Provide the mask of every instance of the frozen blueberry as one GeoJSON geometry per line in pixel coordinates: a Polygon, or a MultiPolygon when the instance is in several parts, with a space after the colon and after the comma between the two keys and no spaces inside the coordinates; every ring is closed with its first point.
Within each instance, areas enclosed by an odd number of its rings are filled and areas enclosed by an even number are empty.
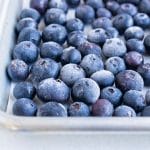
{"type": "Polygon", "coordinates": [[[115,106],[119,105],[121,103],[122,93],[119,89],[111,86],[107,86],[109,87],[104,87],[106,88],[102,89],[100,98],[101,97],[103,99],[107,99],[108,100],[115,106]]]}
{"type": "Polygon", "coordinates": [[[92,8],[97,9],[103,7],[104,7],[104,5],[103,0],[87,0],[86,3],[87,4],[91,6],[92,8]]]}
{"type": "Polygon", "coordinates": [[[18,39],[18,43],[24,41],[30,41],[35,44],[38,45],[40,44],[41,40],[41,36],[39,31],[33,28],[27,27],[28,28],[24,28],[19,34],[18,39]]]}
{"type": "Polygon", "coordinates": [[[48,117],[48,116],[53,117],[67,117],[67,111],[65,107],[60,103],[54,102],[49,102],[47,103],[46,103],[42,105],[38,108],[37,115],[37,116],[41,116],[48,117]]]}
{"type": "Polygon", "coordinates": [[[143,54],[142,56],[140,53],[139,53],[135,51],[133,51],[126,53],[126,54],[124,59],[128,67],[132,69],[135,69],[142,64],[143,64],[144,60],[143,54]]]}
{"type": "Polygon", "coordinates": [[[134,17],[134,21],[136,25],[142,27],[142,28],[146,28],[149,27],[150,23],[150,18],[147,14],[143,13],[137,13],[134,17]]]}
{"type": "Polygon", "coordinates": [[[35,116],[36,115],[37,107],[35,103],[31,100],[27,98],[22,98],[20,99],[19,99],[14,103],[13,108],[13,114],[19,116],[29,116],[27,117],[31,116],[35,116]]]}
{"type": "Polygon", "coordinates": [[[52,42],[47,42],[42,44],[40,51],[40,53],[41,57],[45,58],[58,59],[60,58],[63,52],[63,47],[59,44],[55,42],[51,41],[52,42]]]}
{"type": "Polygon", "coordinates": [[[74,47],[69,47],[65,49],[64,48],[62,55],[61,56],[61,60],[62,64],[66,64],[70,63],[79,64],[81,61],[82,57],[80,51],[78,50],[74,47]]]}
{"type": "Polygon", "coordinates": [[[144,52],[145,54],[145,47],[143,43],[143,41],[136,39],[129,39],[126,43],[126,44],[128,51],[135,51],[143,54],[144,52]]]}
{"type": "Polygon", "coordinates": [[[91,6],[87,5],[81,5],[77,7],[75,12],[75,16],[80,19],[85,23],[89,23],[93,22],[93,21],[95,17],[95,12],[93,8],[91,6]]]}
{"type": "Polygon", "coordinates": [[[113,27],[107,27],[109,28],[105,29],[110,38],[117,38],[119,35],[119,33],[117,29],[113,27]]]}
{"type": "Polygon", "coordinates": [[[144,44],[146,48],[146,50],[149,54],[150,52],[150,34],[146,36],[144,40],[144,44]]]}
{"type": "Polygon", "coordinates": [[[116,0],[120,3],[131,3],[136,5],[139,4],[140,0],[116,0]]]}
{"type": "Polygon", "coordinates": [[[24,18],[22,19],[17,23],[16,28],[16,29],[18,33],[23,29],[27,27],[33,28],[37,28],[37,23],[35,22],[36,21],[31,18],[24,18]]]}
{"type": "Polygon", "coordinates": [[[115,16],[113,20],[113,26],[118,29],[119,32],[122,33],[128,28],[132,26],[133,26],[133,22],[134,24],[133,19],[130,15],[126,14],[119,14],[115,16]]]}
{"type": "Polygon", "coordinates": [[[116,79],[116,83],[117,87],[118,87],[124,92],[130,90],[134,90],[141,91],[143,89],[144,85],[143,79],[140,75],[140,74],[132,70],[127,70],[123,71],[118,74],[117,73],[116,79]]]}
{"type": "Polygon", "coordinates": [[[141,114],[141,116],[148,117],[150,116],[150,106],[148,106],[144,108],[141,114]]]}
{"type": "Polygon", "coordinates": [[[66,24],[66,28],[69,32],[78,31],[82,31],[84,27],[84,26],[83,22],[79,19],[77,18],[73,18],[75,19],[69,19],[66,24]]]}
{"type": "Polygon", "coordinates": [[[149,105],[150,105],[150,90],[147,90],[145,96],[146,104],[149,105]]]}
{"type": "Polygon", "coordinates": [[[62,68],[60,72],[60,76],[61,80],[67,84],[68,86],[72,86],[76,81],[80,79],[85,78],[85,73],[83,69],[79,66],[75,64],[66,64],[68,65],[64,65],[62,68]]]}
{"type": "Polygon", "coordinates": [[[144,37],[144,32],[142,28],[137,26],[131,26],[133,27],[129,27],[129,28],[125,30],[124,37],[125,35],[126,40],[131,39],[137,39],[142,40],[144,37]]]}
{"type": "Polygon", "coordinates": [[[140,65],[137,70],[138,73],[140,73],[144,80],[144,82],[146,86],[150,86],[150,63],[147,63],[140,65]]]}
{"type": "Polygon", "coordinates": [[[150,14],[150,0],[141,0],[139,4],[139,10],[144,13],[149,14],[150,14]]]}
{"type": "Polygon", "coordinates": [[[110,34],[105,31],[105,30],[101,28],[96,28],[98,29],[93,29],[88,32],[88,39],[90,42],[102,45],[105,43],[106,39],[109,39],[110,38],[110,34]]]}
{"type": "Polygon", "coordinates": [[[65,12],[69,11],[68,10],[68,6],[66,2],[66,0],[50,0],[49,3],[49,8],[57,8],[61,9],[65,12]]]}
{"type": "Polygon", "coordinates": [[[69,44],[76,47],[80,45],[86,41],[87,39],[87,37],[83,31],[74,31],[70,33],[69,32],[68,39],[68,44],[69,44]]]}
{"type": "Polygon", "coordinates": [[[12,81],[18,82],[19,81],[24,81],[28,76],[29,72],[29,68],[27,64],[23,61],[18,59],[14,59],[16,60],[11,61],[11,63],[9,64],[7,69],[8,75],[12,81]]]}
{"type": "Polygon", "coordinates": [[[109,57],[120,56],[124,56],[127,50],[126,46],[123,41],[124,40],[122,40],[118,38],[114,38],[110,39],[107,39],[105,43],[104,44],[102,51],[103,51],[104,56],[109,57]]]}
{"type": "Polygon", "coordinates": [[[126,92],[123,97],[123,103],[127,105],[128,106],[132,107],[136,112],[142,111],[143,109],[146,105],[145,99],[142,93],[142,92],[134,90],[130,90],[126,92]]]}
{"type": "Polygon", "coordinates": [[[105,70],[101,70],[99,71],[98,71],[92,74],[91,77],[92,79],[98,83],[100,87],[105,87],[113,85],[115,78],[113,74],[109,71],[105,70]]]}
{"type": "Polygon", "coordinates": [[[101,28],[106,29],[110,27],[112,27],[112,23],[110,19],[106,17],[103,17],[99,18],[95,20],[94,21],[92,26],[94,27],[92,28],[101,28]]]}
{"type": "Polygon", "coordinates": [[[83,56],[90,54],[94,54],[100,57],[101,55],[101,50],[100,46],[97,45],[97,44],[86,41],[82,44],[81,45],[80,44],[78,48],[83,56]]]}
{"type": "Polygon", "coordinates": [[[110,10],[113,14],[114,16],[116,14],[120,6],[116,1],[108,1],[107,3],[106,1],[106,6],[108,10],[110,10]]]}
{"type": "Polygon", "coordinates": [[[63,10],[58,8],[50,8],[52,9],[48,9],[45,15],[45,21],[46,25],[53,24],[64,24],[66,21],[66,16],[63,10]]]}
{"type": "Polygon", "coordinates": [[[74,7],[78,6],[80,4],[80,0],[66,0],[69,5],[69,6],[74,7]]]}
{"type": "Polygon", "coordinates": [[[107,59],[105,63],[105,66],[106,70],[110,71],[114,74],[117,74],[122,71],[126,69],[126,65],[125,64],[124,59],[123,59],[119,57],[111,57],[107,59]]]}
{"type": "Polygon", "coordinates": [[[22,10],[19,18],[21,19],[26,18],[31,18],[37,22],[37,24],[40,20],[41,16],[39,12],[35,9],[31,8],[27,8],[22,10]]]}
{"type": "Polygon", "coordinates": [[[113,106],[108,100],[104,99],[100,99],[96,101],[92,106],[92,115],[94,116],[109,117],[113,115],[113,114],[114,109],[113,106]]]}
{"type": "Polygon", "coordinates": [[[102,70],[104,67],[103,62],[101,58],[94,54],[91,54],[84,56],[82,60],[80,66],[81,64],[81,66],[85,71],[88,77],[89,76],[90,76],[97,71],[102,70]]]}
{"type": "Polygon", "coordinates": [[[58,75],[60,68],[59,64],[53,60],[48,58],[44,58],[46,59],[40,59],[36,62],[33,65],[31,69],[31,75],[33,76],[33,80],[36,79],[34,80],[40,81],[47,78],[56,78],[58,75]]]}
{"type": "Polygon", "coordinates": [[[73,86],[72,91],[72,95],[74,100],[76,100],[84,102],[87,104],[91,104],[95,103],[98,98],[99,98],[100,94],[100,89],[98,85],[94,80],[87,78],[84,78],[77,80],[73,86]]]}
{"type": "Polygon", "coordinates": [[[114,114],[114,116],[119,117],[136,117],[136,112],[134,111],[135,110],[130,107],[125,105],[120,105],[122,106],[119,106],[115,109],[114,114]]]}
{"type": "Polygon", "coordinates": [[[134,5],[130,3],[123,3],[125,4],[121,4],[118,10],[118,14],[120,14],[124,13],[128,14],[132,16],[136,15],[137,11],[137,7],[134,5]]]}
{"type": "Polygon", "coordinates": [[[36,45],[29,41],[24,41],[22,42],[21,42],[15,46],[15,48],[13,50],[13,58],[18,59],[20,59],[27,63],[27,64],[32,63],[36,61],[38,57],[38,47],[37,49],[36,45]]]}
{"type": "Polygon", "coordinates": [[[65,42],[67,36],[67,32],[64,26],[57,24],[51,24],[46,27],[45,28],[43,31],[42,36],[44,42],[51,41],[52,41],[62,44],[65,42]]]}
{"type": "Polygon", "coordinates": [[[31,8],[33,8],[40,12],[42,14],[44,14],[47,8],[48,4],[48,0],[31,0],[30,4],[31,8]]]}
{"type": "Polygon", "coordinates": [[[35,95],[36,91],[34,85],[33,87],[32,83],[28,82],[20,82],[16,84],[13,90],[13,94],[16,99],[25,98],[33,99],[35,95]]]}
{"type": "Polygon", "coordinates": [[[76,117],[86,117],[90,115],[90,111],[89,108],[85,103],[81,102],[74,102],[74,103],[70,105],[69,110],[68,109],[69,116],[76,117]]]}
{"type": "Polygon", "coordinates": [[[67,101],[70,97],[70,90],[66,84],[62,81],[59,79],[56,80],[52,78],[47,78],[49,79],[46,79],[40,82],[37,88],[37,95],[42,101],[46,102],[51,101],[60,102],[62,103],[67,101]]]}
{"type": "Polygon", "coordinates": [[[107,9],[105,8],[100,8],[98,9],[96,15],[97,13],[97,17],[104,17],[111,18],[112,16],[111,12],[107,9]]]}

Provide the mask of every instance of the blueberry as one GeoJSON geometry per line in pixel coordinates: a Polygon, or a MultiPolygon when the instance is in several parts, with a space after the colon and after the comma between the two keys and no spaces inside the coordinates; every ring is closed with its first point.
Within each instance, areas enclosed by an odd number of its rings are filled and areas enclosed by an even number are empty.
{"type": "Polygon", "coordinates": [[[131,26],[133,27],[129,27],[129,28],[125,30],[124,37],[125,35],[126,40],[131,39],[137,39],[142,40],[144,37],[144,32],[142,28],[137,26],[131,26]]]}
{"type": "Polygon", "coordinates": [[[47,58],[43,59],[39,59],[37,62],[36,61],[33,65],[31,69],[31,74],[33,77],[33,81],[34,79],[37,80],[38,82],[40,81],[47,78],[56,78],[58,75],[60,68],[59,64],[54,61],[54,60],[47,58]]]}
{"type": "Polygon", "coordinates": [[[75,12],[75,16],[80,19],[85,23],[87,24],[88,23],[94,22],[93,21],[95,17],[95,12],[93,8],[91,6],[87,5],[81,5],[77,7],[75,12]]]}
{"type": "Polygon", "coordinates": [[[40,12],[42,14],[44,14],[47,8],[48,4],[48,0],[31,0],[30,4],[31,8],[33,8],[40,12]]]}
{"type": "Polygon", "coordinates": [[[28,82],[20,82],[16,84],[13,90],[13,94],[16,99],[25,98],[33,99],[35,95],[36,91],[34,85],[33,87],[32,83],[28,82]]]}
{"type": "Polygon", "coordinates": [[[18,43],[24,41],[30,41],[35,44],[38,45],[40,44],[41,40],[41,36],[39,32],[39,31],[36,30],[36,29],[28,27],[29,28],[24,28],[19,34],[18,39],[18,43]]]}
{"type": "Polygon", "coordinates": [[[21,31],[23,31],[21,30],[27,27],[33,28],[37,28],[37,23],[35,22],[36,21],[31,18],[25,18],[21,19],[18,23],[17,22],[16,29],[18,33],[21,31]]]}
{"type": "Polygon", "coordinates": [[[125,4],[121,4],[118,10],[118,14],[120,14],[125,13],[130,15],[133,16],[137,14],[137,7],[134,5],[130,3],[123,3],[125,4]]]}
{"type": "Polygon", "coordinates": [[[103,51],[104,56],[109,57],[120,56],[124,56],[127,50],[126,46],[122,40],[118,38],[114,38],[110,39],[107,39],[105,43],[104,44],[102,51],[103,51]]]}
{"type": "Polygon", "coordinates": [[[126,69],[126,67],[125,63],[123,59],[119,57],[111,57],[106,60],[105,65],[106,70],[111,71],[113,74],[117,74],[122,71],[126,69]]]}
{"type": "Polygon", "coordinates": [[[150,106],[148,106],[144,108],[141,114],[141,116],[148,117],[150,116],[150,106]]]}
{"type": "Polygon", "coordinates": [[[141,0],[139,4],[139,8],[140,12],[147,13],[145,14],[150,14],[150,0],[141,0]]]}
{"type": "Polygon", "coordinates": [[[128,28],[132,26],[133,26],[133,22],[134,24],[133,19],[130,15],[126,14],[119,14],[115,16],[113,22],[113,26],[118,29],[119,32],[122,33],[128,28]]]}
{"type": "Polygon", "coordinates": [[[67,84],[68,86],[72,86],[76,81],[80,79],[85,78],[85,73],[83,69],[79,66],[75,64],[66,64],[68,65],[64,65],[62,68],[60,72],[60,76],[61,80],[67,84]]]}
{"type": "Polygon", "coordinates": [[[137,13],[134,17],[134,21],[136,25],[142,27],[142,28],[146,28],[149,27],[150,23],[150,18],[147,14],[143,13],[137,13]]]}
{"type": "Polygon", "coordinates": [[[97,45],[97,44],[86,41],[82,44],[81,45],[80,44],[78,48],[83,56],[90,54],[94,54],[100,57],[101,55],[101,50],[100,46],[97,45]]]}
{"type": "Polygon", "coordinates": [[[118,87],[124,92],[130,90],[134,90],[141,91],[143,89],[144,85],[144,84],[143,80],[139,73],[136,72],[132,70],[127,70],[120,72],[118,75],[117,73],[116,79],[116,83],[117,87],[118,87]]]}
{"type": "Polygon", "coordinates": [[[104,17],[111,18],[112,16],[111,12],[107,9],[105,8],[100,8],[98,9],[96,15],[97,13],[97,17],[104,17]]]}
{"type": "Polygon", "coordinates": [[[99,18],[95,20],[94,21],[92,26],[94,27],[92,28],[101,28],[106,29],[110,27],[112,27],[112,23],[110,19],[106,17],[103,17],[99,18]]]}
{"type": "Polygon", "coordinates": [[[150,63],[147,63],[140,65],[137,70],[138,73],[140,73],[144,80],[144,82],[146,86],[150,86],[150,63]]]}
{"type": "Polygon", "coordinates": [[[18,82],[19,81],[24,81],[28,76],[29,72],[29,68],[27,64],[23,61],[18,59],[14,59],[16,60],[11,61],[11,63],[9,64],[7,69],[8,75],[12,81],[18,82]]]}
{"type": "Polygon", "coordinates": [[[116,14],[120,6],[116,1],[110,1],[106,2],[106,8],[111,11],[114,15],[116,14]]]}
{"type": "Polygon", "coordinates": [[[143,54],[144,52],[145,54],[145,47],[143,43],[143,41],[136,39],[129,39],[126,43],[126,44],[128,51],[135,51],[143,54]]]}
{"type": "Polygon", "coordinates": [[[135,113],[134,109],[131,108],[131,107],[124,105],[120,105],[122,106],[119,106],[115,109],[114,114],[114,116],[119,117],[136,117],[136,113],[135,113]]]}
{"type": "Polygon", "coordinates": [[[123,97],[123,103],[127,105],[128,106],[132,107],[136,112],[142,111],[143,109],[146,105],[145,99],[142,93],[142,92],[134,90],[130,90],[126,92],[123,97]]]}
{"type": "Polygon", "coordinates": [[[99,98],[100,94],[100,89],[98,85],[94,80],[87,78],[84,78],[77,80],[73,86],[72,91],[72,95],[74,100],[76,100],[84,102],[87,104],[91,104],[95,103],[98,98],[99,98]]]}
{"type": "Polygon", "coordinates": [[[121,102],[122,92],[117,88],[111,86],[107,86],[109,87],[104,87],[106,88],[102,89],[100,98],[101,97],[103,99],[107,99],[108,100],[115,106],[119,105],[121,102]]]}
{"type": "Polygon", "coordinates": [[[66,16],[63,10],[58,8],[50,8],[52,9],[48,9],[45,15],[45,21],[46,25],[53,24],[51,23],[58,24],[65,24],[66,20],[66,16]]]}
{"type": "Polygon", "coordinates": [[[13,50],[13,58],[18,59],[20,59],[26,62],[27,64],[32,63],[36,61],[38,57],[38,49],[32,42],[28,41],[25,41],[21,42],[15,46],[15,48],[13,50]]]}
{"type": "Polygon", "coordinates": [[[78,50],[74,47],[69,47],[63,50],[63,54],[61,56],[61,60],[62,64],[72,63],[76,64],[79,64],[81,61],[82,56],[81,55],[80,51],[78,50]]]}
{"type": "Polygon", "coordinates": [[[67,2],[71,7],[75,7],[79,5],[80,4],[80,0],[66,0],[67,2]]]}
{"type": "Polygon", "coordinates": [[[81,102],[74,102],[74,103],[70,105],[69,110],[68,109],[69,116],[76,117],[86,117],[90,115],[90,111],[89,108],[85,103],[81,102]]]}
{"type": "Polygon", "coordinates": [[[149,105],[150,105],[150,90],[147,90],[145,96],[146,104],[149,105]]]}
{"type": "Polygon", "coordinates": [[[92,74],[91,77],[92,79],[98,83],[100,87],[105,87],[113,85],[115,78],[113,74],[109,71],[105,70],[101,70],[99,71],[98,71],[92,74]]]}
{"type": "Polygon", "coordinates": [[[41,16],[39,12],[35,9],[31,8],[27,8],[22,10],[19,18],[21,19],[26,18],[31,18],[37,22],[37,24],[40,20],[41,16]]]}
{"type": "Polygon", "coordinates": [[[87,0],[86,3],[87,4],[94,8],[94,9],[98,9],[99,8],[104,7],[104,4],[102,0],[87,0]]]}
{"type": "Polygon", "coordinates": [[[90,42],[102,45],[105,43],[106,39],[109,39],[110,37],[110,36],[105,30],[101,28],[97,28],[97,29],[90,30],[88,34],[88,39],[90,42]]]}
{"type": "Polygon", "coordinates": [[[104,99],[100,99],[96,101],[97,102],[93,104],[92,107],[92,112],[93,116],[95,116],[108,117],[112,116],[114,110],[113,106],[108,100],[104,99]]]}
{"type": "Polygon", "coordinates": [[[44,42],[51,41],[52,41],[62,44],[65,42],[67,36],[67,32],[64,26],[57,24],[50,24],[52,25],[48,25],[43,31],[42,36],[44,42]]]}
{"type": "Polygon", "coordinates": [[[59,44],[55,42],[54,42],[50,41],[52,42],[47,42],[42,44],[40,51],[40,53],[41,57],[45,58],[58,59],[60,58],[63,52],[63,47],[59,44]]]}
{"type": "Polygon", "coordinates": [[[46,79],[40,82],[37,88],[37,95],[42,101],[47,102],[49,101],[62,102],[62,103],[67,101],[70,97],[70,90],[66,84],[62,81],[60,79],[56,80],[52,78],[47,78],[49,79],[46,79]]]}
{"type": "Polygon", "coordinates": [[[70,33],[69,32],[68,39],[68,44],[69,44],[76,47],[80,45],[86,41],[87,39],[87,37],[83,31],[74,31],[70,33]]]}
{"type": "Polygon", "coordinates": [[[81,66],[85,71],[88,77],[89,76],[90,76],[97,71],[102,70],[104,67],[102,59],[97,56],[98,55],[92,54],[91,54],[84,56],[84,58],[82,60],[80,66],[81,64],[81,66]]]}
{"type": "Polygon", "coordinates": [[[128,67],[131,68],[135,69],[142,64],[143,64],[144,60],[143,54],[142,56],[140,53],[139,53],[135,51],[131,51],[131,52],[126,53],[125,57],[125,61],[128,67]]]}
{"type": "Polygon", "coordinates": [[[132,3],[136,5],[139,4],[140,0],[116,0],[120,3],[132,3]]]}
{"type": "Polygon", "coordinates": [[[78,31],[82,31],[84,27],[84,26],[83,22],[79,19],[77,18],[73,18],[75,19],[69,19],[66,24],[66,28],[69,32],[78,31]]]}
{"type": "Polygon", "coordinates": [[[49,3],[49,8],[57,8],[61,9],[65,12],[69,11],[68,10],[68,6],[66,2],[66,0],[50,0],[49,3]]]}
{"type": "Polygon", "coordinates": [[[105,29],[110,38],[117,38],[119,35],[119,33],[117,29],[113,27],[107,27],[109,28],[105,29]]]}
{"type": "Polygon", "coordinates": [[[146,50],[149,54],[150,52],[150,34],[146,36],[144,40],[144,44],[146,48],[146,50]]]}
{"type": "Polygon", "coordinates": [[[67,117],[67,111],[65,107],[61,104],[56,102],[49,102],[47,103],[46,103],[42,105],[38,108],[37,115],[37,116],[41,116],[48,117],[48,116],[53,117],[67,117]]]}
{"type": "Polygon", "coordinates": [[[13,108],[13,114],[19,116],[35,116],[37,109],[37,107],[35,103],[31,100],[27,98],[23,98],[19,99],[14,103],[13,108]]]}

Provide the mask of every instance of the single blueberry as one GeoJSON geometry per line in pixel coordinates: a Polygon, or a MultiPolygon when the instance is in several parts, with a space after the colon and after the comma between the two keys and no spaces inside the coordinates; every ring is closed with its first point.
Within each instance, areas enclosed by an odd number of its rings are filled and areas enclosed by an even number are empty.
{"type": "Polygon", "coordinates": [[[120,6],[116,1],[109,1],[107,2],[106,3],[106,8],[111,11],[113,15],[117,14],[117,12],[120,6]]]}
{"type": "Polygon", "coordinates": [[[150,0],[141,0],[139,4],[139,8],[140,12],[147,13],[145,14],[150,14],[150,0]]]}
{"type": "Polygon", "coordinates": [[[97,9],[103,7],[104,7],[104,5],[103,0],[87,0],[86,3],[86,4],[91,6],[92,8],[97,9]]]}
{"type": "Polygon", "coordinates": [[[112,16],[111,12],[107,9],[105,8],[100,8],[98,9],[96,15],[97,13],[97,17],[104,17],[111,18],[112,16]]]}
{"type": "Polygon", "coordinates": [[[143,110],[141,114],[141,116],[145,117],[149,117],[150,115],[150,106],[146,106],[143,110]]]}

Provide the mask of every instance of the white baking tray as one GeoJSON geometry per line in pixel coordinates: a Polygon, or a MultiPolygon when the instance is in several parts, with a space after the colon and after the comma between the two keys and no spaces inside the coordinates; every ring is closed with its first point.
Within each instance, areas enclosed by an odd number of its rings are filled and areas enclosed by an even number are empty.
{"type": "MultiPolygon", "coordinates": [[[[15,43],[15,36],[14,29],[16,22],[17,17],[22,7],[27,7],[29,3],[29,0],[6,0],[4,1],[0,0],[0,51],[0,129],[5,130],[2,132],[4,136],[9,135],[8,139],[12,140],[12,144],[10,141],[11,150],[19,150],[15,146],[16,143],[20,142],[25,144],[25,139],[27,138],[28,143],[21,148],[21,150],[25,149],[33,143],[34,147],[31,149],[42,150],[46,150],[51,148],[48,145],[52,148],[59,149],[72,149],[70,150],[79,149],[84,149],[89,150],[102,148],[102,144],[106,145],[106,149],[113,149],[117,147],[122,150],[126,147],[123,146],[128,146],[132,143],[137,145],[132,147],[132,150],[140,148],[148,149],[146,147],[142,147],[139,145],[145,146],[149,144],[150,130],[150,118],[117,118],[113,117],[107,118],[92,117],[82,118],[50,118],[42,117],[44,118],[36,117],[21,117],[13,116],[10,110],[13,99],[10,90],[11,84],[8,80],[6,76],[6,67],[10,61],[10,53],[15,43]],[[15,135],[16,140],[12,139],[15,135]],[[139,142],[140,139],[144,142],[139,142]]],[[[0,150],[6,150],[1,148],[0,148],[0,150]]]]}

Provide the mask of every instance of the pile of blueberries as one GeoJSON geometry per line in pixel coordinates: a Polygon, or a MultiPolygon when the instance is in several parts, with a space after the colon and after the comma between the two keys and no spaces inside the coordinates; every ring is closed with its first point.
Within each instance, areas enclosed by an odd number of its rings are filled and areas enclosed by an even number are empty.
{"type": "Polygon", "coordinates": [[[31,0],[30,4],[31,8],[23,9],[20,15],[16,26],[17,44],[12,51],[12,55],[13,59],[8,66],[7,71],[9,77],[13,82],[17,82],[13,90],[13,94],[16,99],[12,109],[14,115],[25,116],[56,116],[60,117],[73,116],[98,116],[102,117],[117,116],[123,117],[150,116],[150,90],[148,90],[144,96],[143,92],[144,86],[150,86],[150,63],[146,63],[144,59],[144,55],[150,55],[150,33],[148,34],[150,27],[150,0],[86,0],[82,1],[78,0],[31,0]],[[75,14],[68,18],[68,13],[74,9],[75,14]],[[41,20],[44,20],[45,27],[43,28],[40,26],[41,20]],[[37,105],[37,99],[41,101],[41,105],[37,105]]]}

